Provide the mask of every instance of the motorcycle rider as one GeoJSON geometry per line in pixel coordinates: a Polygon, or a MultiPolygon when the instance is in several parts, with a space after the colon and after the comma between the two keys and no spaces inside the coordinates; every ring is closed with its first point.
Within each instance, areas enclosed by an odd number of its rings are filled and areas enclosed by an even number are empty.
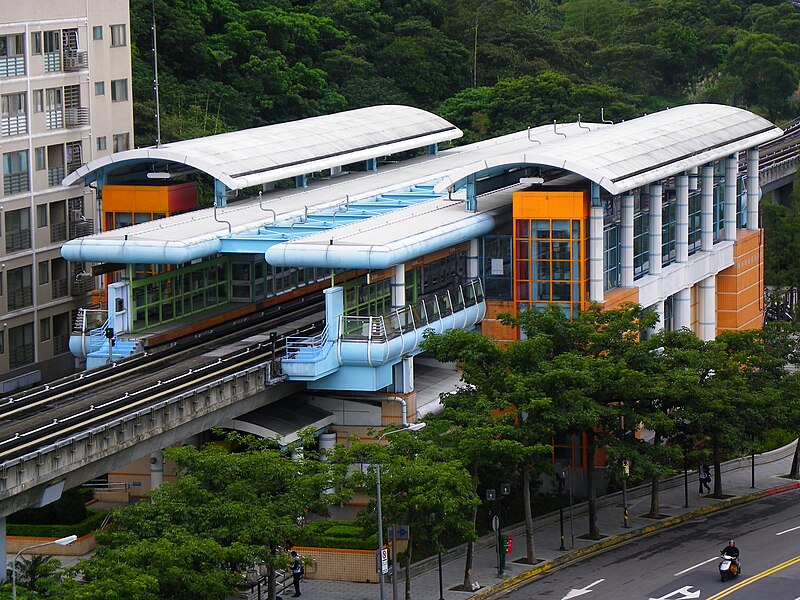
{"type": "Polygon", "coordinates": [[[723,557],[727,556],[731,558],[736,570],[734,574],[741,574],[741,568],[739,560],[739,556],[740,552],[736,546],[734,540],[730,540],[728,543],[720,552],[723,557]]]}

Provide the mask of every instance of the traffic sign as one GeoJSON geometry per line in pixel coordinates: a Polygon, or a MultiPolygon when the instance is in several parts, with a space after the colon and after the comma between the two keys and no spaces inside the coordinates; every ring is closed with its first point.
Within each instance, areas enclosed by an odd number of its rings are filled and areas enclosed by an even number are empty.
{"type": "Polygon", "coordinates": [[[498,515],[494,515],[492,519],[492,531],[496,532],[499,530],[500,526],[499,516],[498,515]]]}
{"type": "Polygon", "coordinates": [[[378,573],[387,574],[389,571],[389,551],[386,547],[380,550],[376,550],[376,570],[378,573]]]}

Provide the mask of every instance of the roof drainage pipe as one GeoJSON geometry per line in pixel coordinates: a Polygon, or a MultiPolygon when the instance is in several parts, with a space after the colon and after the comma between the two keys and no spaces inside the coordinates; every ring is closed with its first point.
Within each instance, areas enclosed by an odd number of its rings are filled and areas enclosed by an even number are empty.
{"type": "Polygon", "coordinates": [[[401,423],[404,427],[408,425],[407,420],[407,404],[405,398],[398,396],[387,396],[387,400],[399,402],[401,405],[401,423]]]}

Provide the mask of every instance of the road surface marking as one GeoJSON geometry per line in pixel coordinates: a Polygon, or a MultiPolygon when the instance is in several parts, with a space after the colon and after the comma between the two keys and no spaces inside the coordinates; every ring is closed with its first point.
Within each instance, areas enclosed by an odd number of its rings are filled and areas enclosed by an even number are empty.
{"type": "Polygon", "coordinates": [[[674,600],[690,600],[699,599],[701,594],[700,590],[692,591],[692,586],[685,586],[659,598],[650,598],[650,600],[668,600],[674,598],[674,600]]]}
{"type": "Polygon", "coordinates": [[[587,585],[583,588],[579,589],[571,589],[567,594],[562,600],[568,600],[591,592],[591,588],[603,582],[605,579],[600,579],[587,585]]]}
{"type": "Polygon", "coordinates": [[[800,529],[800,526],[798,526],[776,533],[777,536],[794,531],[800,529]]]}
{"type": "Polygon", "coordinates": [[[699,567],[711,562],[718,560],[718,557],[712,557],[712,558],[700,563],[683,570],[679,572],[674,574],[674,576],[679,576],[699,567]]]}
{"type": "Polygon", "coordinates": [[[795,564],[800,563],[800,555],[781,564],[780,564],[770,568],[741,582],[730,587],[723,591],[709,597],[707,600],[719,600],[746,586],[770,575],[778,571],[795,564]]]}

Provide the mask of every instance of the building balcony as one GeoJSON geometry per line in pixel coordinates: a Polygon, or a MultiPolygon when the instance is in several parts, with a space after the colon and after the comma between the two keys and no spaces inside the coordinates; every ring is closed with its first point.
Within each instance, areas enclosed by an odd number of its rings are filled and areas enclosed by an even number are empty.
{"type": "Polygon", "coordinates": [[[342,303],[326,302],[326,329],[320,334],[308,338],[287,337],[286,356],[282,361],[283,373],[291,380],[315,382],[308,387],[331,389],[377,390],[391,383],[391,367],[406,357],[419,353],[424,336],[430,332],[439,334],[449,330],[471,328],[485,318],[486,306],[480,280],[472,280],[454,289],[443,292],[422,300],[417,304],[393,311],[386,315],[361,317],[343,315],[338,308],[342,303]]]}
{"type": "Polygon", "coordinates": [[[12,57],[8,57],[0,58],[0,77],[6,78],[15,77],[21,77],[26,74],[25,67],[25,61],[23,56],[14,56],[12,57]]]}
{"type": "Polygon", "coordinates": [[[20,345],[16,345],[9,348],[9,367],[12,369],[21,367],[26,365],[33,364],[35,353],[33,344],[22,344],[20,345]]]}
{"type": "Polygon", "coordinates": [[[88,53],[84,50],[65,50],[63,57],[63,70],[67,72],[74,72],[88,69],[88,53]]]}
{"type": "Polygon", "coordinates": [[[69,295],[69,288],[68,279],[64,278],[62,279],[54,279],[51,283],[51,291],[53,299],[64,297],[69,295]]]}
{"type": "Polygon", "coordinates": [[[19,229],[21,230],[9,231],[6,232],[6,252],[10,253],[27,250],[31,249],[31,229],[19,229]]]}
{"type": "Polygon", "coordinates": [[[7,137],[26,134],[28,130],[27,121],[27,115],[18,115],[11,117],[3,117],[0,121],[0,136],[7,137]]]}
{"type": "Polygon", "coordinates": [[[54,167],[48,168],[48,183],[49,187],[56,187],[61,185],[61,181],[65,178],[65,168],[61,166],[54,167]]]}
{"type": "Polygon", "coordinates": [[[72,128],[81,126],[85,126],[89,124],[89,110],[85,107],[71,107],[65,109],[65,123],[67,128],[72,128]]]}
{"type": "Polygon", "coordinates": [[[23,173],[6,174],[3,178],[4,194],[6,195],[10,195],[27,192],[30,190],[29,174],[27,171],[23,173]]]}
{"type": "Polygon", "coordinates": [[[51,223],[50,228],[50,242],[55,243],[62,242],[67,240],[67,227],[65,222],[61,222],[59,223],[51,223]]]}
{"type": "Polygon", "coordinates": [[[94,223],[93,219],[87,219],[83,218],[82,220],[70,221],[69,224],[69,238],[70,240],[94,234],[94,223]]]}
{"type": "Polygon", "coordinates": [[[33,306],[33,289],[30,285],[25,287],[17,288],[8,290],[8,307],[9,311],[17,310],[27,308],[33,306]]]}

